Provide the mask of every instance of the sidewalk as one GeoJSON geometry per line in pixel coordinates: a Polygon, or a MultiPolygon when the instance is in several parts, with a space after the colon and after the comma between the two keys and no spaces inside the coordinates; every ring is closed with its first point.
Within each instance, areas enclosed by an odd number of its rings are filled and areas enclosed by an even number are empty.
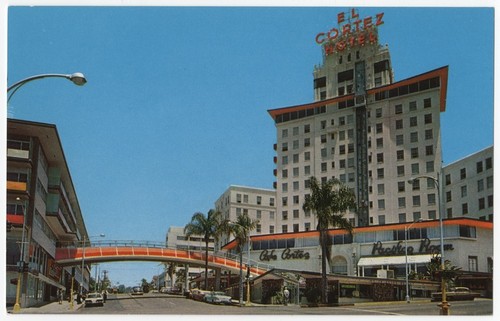
{"type": "MultiPolygon", "coordinates": [[[[77,304],[75,300],[73,303],[73,307],[71,307],[71,303],[66,300],[60,304],[57,302],[53,302],[40,306],[34,307],[22,308],[18,314],[57,314],[72,313],[80,309],[83,305],[83,303],[77,304]]],[[[10,314],[14,314],[12,305],[11,307],[7,307],[7,312],[10,314]]]]}

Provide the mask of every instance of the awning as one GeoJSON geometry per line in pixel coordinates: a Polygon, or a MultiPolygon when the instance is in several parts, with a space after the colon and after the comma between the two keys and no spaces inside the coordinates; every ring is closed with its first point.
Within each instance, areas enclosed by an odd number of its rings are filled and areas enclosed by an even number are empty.
{"type": "Polygon", "coordinates": [[[36,277],[40,279],[42,281],[51,285],[59,288],[64,290],[65,288],[64,286],[51,279],[47,277],[42,274],[38,274],[38,275],[34,277],[36,277]]]}
{"type": "MultiPolygon", "coordinates": [[[[404,265],[406,262],[406,256],[385,256],[383,257],[362,257],[358,262],[357,266],[372,266],[393,265],[404,265]]],[[[425,263],[430,263],[432,256],[432,254],[426,254],[424,255],[408,255],[408,264],[425,263]]]]}

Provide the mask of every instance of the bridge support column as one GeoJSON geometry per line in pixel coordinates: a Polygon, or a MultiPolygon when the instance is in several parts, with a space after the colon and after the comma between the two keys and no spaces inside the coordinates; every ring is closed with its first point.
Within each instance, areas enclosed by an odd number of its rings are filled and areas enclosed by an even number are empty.
{"type": "Polygon", "coordinates": [[[216,268],[215,271],[215,288],[218,292],[220,290],[221,276],[221,268],[216,268]]]}
{"type": "Polygon", "coordinates": [[[185,285],[184,292],[186,293],[190,290],[189,287],[189,264],[185,264],[185,285]]]}

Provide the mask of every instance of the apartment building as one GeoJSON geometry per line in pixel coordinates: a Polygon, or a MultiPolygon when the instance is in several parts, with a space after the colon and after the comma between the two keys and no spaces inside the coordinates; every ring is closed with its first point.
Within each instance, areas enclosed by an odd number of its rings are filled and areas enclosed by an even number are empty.
{"type": "Polygon", "coordinates": [[[7,304],[14,304],[16,300],[16,283],[20,281],[20,294],[18,298],[21,307],[27,307],[56,299],[57,290],[62,289],[70,293],[72,274],[74,274],[74,289],[77,290],[82,283],[87,290],[90,272],[86,265],[82,274],[81,267],[72,268],[59,266],[54,260],[57,246],[81,246],[81,240],[88,237],[82,214],[58,133],[55,125],[12,119],[7,119],[7,180],[6,215],[7,225],[6,242],[7,246],[6,293],[7,304]],[[18,281],[18,271],[22,266],[20,279],[18,281]]]}
{"type": "MultiPolygon", "coordinates": [[[[410,186],[408,180],[423,175],[437,177],[441,170],[441,146],[440,113],[445,111],[448,73],[446,66],[398,81],[394,79],[389,47],[378,42],[379,27],[375,23],[362,27],[349,29],[344,22],[339,22],[339,27],[317,35],[316,40],[321,46],[323,54],[323,64],[315,67],[313,84],[314,102],[267,110],[275,123],[277,136],[275,164],[276,187],[276,233],[307,231],[316,227],[315,216],[301,209],[309,188],[309,178],[314,176],[322,181],[335,177],[356,191],[357,210],[345,214],[353,226],[380,225],[435,218],[438,212],[437,189],[432,179],[420,179],[410,186]],[[333,30],[346,30],[350,31],[337,37],[333,30]]],[[[363,20],[378,21],[383,14],[373,18],[367,17],[363,20]]]]}
{"type": "MultiPolygon", "coordinates": [[[[251,218],[259,221],[255,230],[251,231],[250,235],[271,234],[278,233],[277,226],[278,219],[276,216],[276,193],[274,190],[241,186],[231,185],[218,199],[215,203],[215,209],[220,212],[225,220],[235,221],[239,215],[246,214],[251,218]]],[[[231,239],[223,235],[216,246],[217,249],[221,249],[224,244],[228,243],[231,239]]]]}
{"type": "Polygon", "coordinates": [[[444,187],[444,197],[445,217],[449,218],[460,217],[466,217],[477,218],[482,220],[493,221],[493,185],[494,181],[493,172],[493,145],[478,152],[443,167],[444,187]]]}

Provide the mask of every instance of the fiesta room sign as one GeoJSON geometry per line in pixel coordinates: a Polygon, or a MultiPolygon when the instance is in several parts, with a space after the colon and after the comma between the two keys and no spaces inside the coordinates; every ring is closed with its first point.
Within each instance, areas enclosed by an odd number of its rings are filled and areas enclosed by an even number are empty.
{"type": "Polygon", "coordinates": [[[315,40],[316,42],[324,47],[325,55],[332,54],[336,52],[341,52],[348,48],[352,48],[358,46],[362,46],[366,44],[372,44],[377,42],[377,35],[373,28],[383,24],[384,13],[379,13],[374,16],[369,16],[362,18],[359,17],[359,12],[355,9],[351,9],[348,13],[342,12],[337,14],[337,19],[338,27],[333,28],[326,32],[321,32],[316,35],[315,40]]]}

